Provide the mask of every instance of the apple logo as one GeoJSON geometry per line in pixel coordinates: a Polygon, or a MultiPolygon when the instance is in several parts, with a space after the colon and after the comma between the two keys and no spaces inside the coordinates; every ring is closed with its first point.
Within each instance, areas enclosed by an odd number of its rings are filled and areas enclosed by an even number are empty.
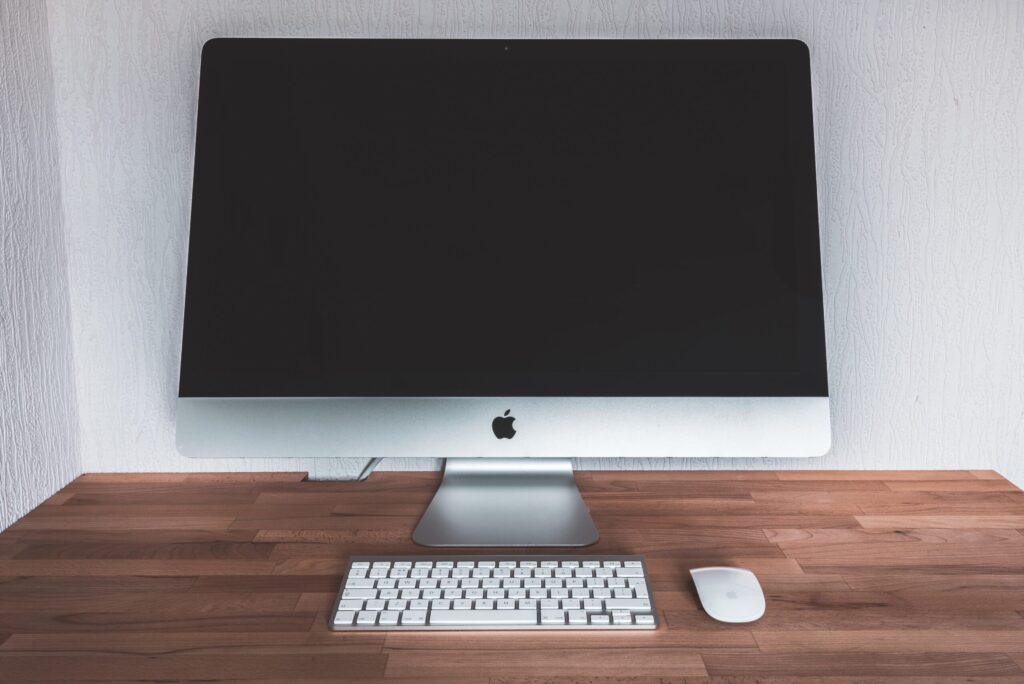
{"type": "Polygon", "coordinates": [[[492,423],[492,429],[495,436],[499,439],[511,439],[516,433],[513,423],[516,417],[509,417],[510,409],[505,411],[503,416],[495,417],[492,423]]]}

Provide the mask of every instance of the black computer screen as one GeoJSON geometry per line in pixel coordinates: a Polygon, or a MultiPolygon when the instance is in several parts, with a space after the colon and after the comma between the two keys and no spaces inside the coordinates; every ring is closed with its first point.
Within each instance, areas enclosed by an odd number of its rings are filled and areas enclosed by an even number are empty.
{"type": "Polygon", "coordinates": [[[423,41],[218,39],[204,46],[201,74],[180,385],[180,396],[827,396],[808,54],[796,41],[423,41]]]}

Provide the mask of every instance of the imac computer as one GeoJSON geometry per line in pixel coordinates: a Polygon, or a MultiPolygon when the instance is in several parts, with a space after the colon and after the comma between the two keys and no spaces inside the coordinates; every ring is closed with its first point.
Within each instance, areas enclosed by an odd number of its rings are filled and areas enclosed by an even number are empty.
{"type": "Polygon", "coordinates": [[[445,458],[443,482],[412,538],[431,546],[582,546],[596,541],[598,533],[575,485],[570,459],[812,457],[830,449],[830,431],[808,51],[797,41],[215,39],[204,46],[201,67],[177,421],[177,448],[194,457],[445,458]]]}

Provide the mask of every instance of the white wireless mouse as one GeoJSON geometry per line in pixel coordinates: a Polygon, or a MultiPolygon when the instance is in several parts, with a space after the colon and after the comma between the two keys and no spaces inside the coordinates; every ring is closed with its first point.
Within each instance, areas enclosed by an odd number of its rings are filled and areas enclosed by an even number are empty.
{"type": "Polygon", "coordinates": [[[754,621],[762,617],[765,611],[765,598],[755,574],[747,569],[728,567],[691,568],[690,572],[696,586],[702,606],[709,616],[719,621],[729,623],[744,623],[754,621]]]}

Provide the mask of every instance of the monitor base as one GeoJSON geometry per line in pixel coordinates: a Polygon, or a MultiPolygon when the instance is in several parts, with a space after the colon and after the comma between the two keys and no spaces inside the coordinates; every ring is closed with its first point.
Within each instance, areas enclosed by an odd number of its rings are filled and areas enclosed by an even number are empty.
{"type": "Polygon", "coordinates": [[[507,459],[460,458],[446,460],[442,483],[411,537],[416,544],[435,547],[579,547],[596,543],[599,535],[575,482],[571,462],[567,459],[507,459]]]}

